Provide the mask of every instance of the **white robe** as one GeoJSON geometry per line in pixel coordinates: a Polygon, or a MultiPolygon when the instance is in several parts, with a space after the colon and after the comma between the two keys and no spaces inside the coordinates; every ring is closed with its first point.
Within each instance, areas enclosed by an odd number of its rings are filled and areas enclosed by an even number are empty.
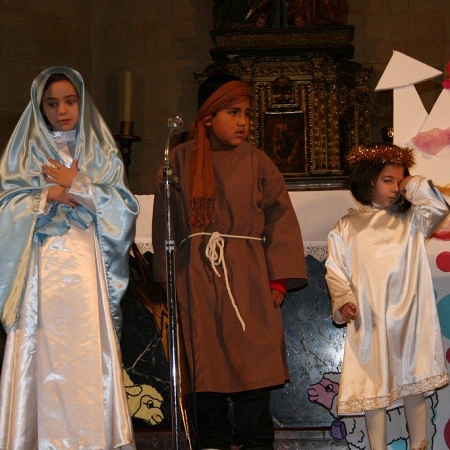
{"type": "Polygon", "coordinates": [[[360,413],[366,410],[398,406],[404,396],[427,393],[448,383],[448,378],[431,275],[425,248],[426,239],[430,237],[448,213],[448,206],[440,193],[426,180],[420,177],[413,177],[407,185],[405,197],[414,205],[406,213],[402,214],[375,207],[364,207],[351,211],[339,221],[328,237],[329,256],[326,262],[326,278],[332,301],[334,322],[343,323],[338,309],[348,302],[356,303],[359,318],[347,325],[344,357],[339,390],[338,411],[340,415],[360,413]]]}
{"type": "MultiPolygon", "coordinates": [[[[34,243],[29,265],[29,275],[19,320],[8,334],[3,365],[0,396],[0,450],[94,449],[133,448],[134,444],[132,426],[124,386],[119,344],[112,320],[104,267],[94,224],[86,230],[73,226],[63,236],[50,236],[42,247],[34,243]]],[[[79,173],[72,185],[71,194],[78,202],[95,210],[90,179],[79,173]]],[[[72,159],[68,146],[63,146],[59,151],[66,164],[70,166],[72,159]]],[[[45,206],[45,191],[40,205],[45,206]]]]}

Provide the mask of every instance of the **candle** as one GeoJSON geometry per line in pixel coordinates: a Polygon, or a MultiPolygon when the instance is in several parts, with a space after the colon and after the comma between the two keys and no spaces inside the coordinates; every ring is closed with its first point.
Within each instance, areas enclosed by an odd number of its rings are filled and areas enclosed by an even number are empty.
{"type": "Polygon", "coordinates": [[[129,70],[124,72],[124,81],[123,104],[123,122],[131,122],[132,103],[133,93],[133,72],[129,70]]]}

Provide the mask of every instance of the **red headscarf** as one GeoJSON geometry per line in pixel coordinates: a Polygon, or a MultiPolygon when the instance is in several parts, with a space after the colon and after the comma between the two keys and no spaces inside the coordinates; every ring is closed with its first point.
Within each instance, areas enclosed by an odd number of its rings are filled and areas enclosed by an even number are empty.
{"type": "Polygon", "coordinates": [[[196,117],[190,128],[188,139],[195,139],[190,161],[190,225],[197,227],[204,227],[215,219],[215,197],[214,176],[212,162],[212,156],[210,142],[207,136],[207,131],[203,121],[207,117],[226,107],[231,101],[240,97],[252,97],[252,91],[244,82],[232,80],[224,84],[219,88],[207,99],[198,112],[196,117]]]}

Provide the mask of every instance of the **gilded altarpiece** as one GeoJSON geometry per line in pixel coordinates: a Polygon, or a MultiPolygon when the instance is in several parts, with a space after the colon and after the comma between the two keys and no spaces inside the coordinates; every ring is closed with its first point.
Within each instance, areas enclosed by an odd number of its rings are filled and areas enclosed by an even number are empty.
{"type": "Polygon", "coordinates": [[[249,139],[251,143],[264,150],[273,160],[283,174],[290,190],[346,189],[348,179],[345,158],[351,148],[368,142],[370,134],[368,109],[370,68],[365,68],[347,58],[354,52],[348,43],[328,43],[334,33],[341,40],[342,30],[335,28],[314,31],[315,42],[309,43],[302,39],[307,31],[297,30],[254,32],[241,32],[213,33],[213,39],[218,45],[210,51],[216,62],[195,74],[198,81],[202,81],[209,75],[216,72],[225,71],[238,76],[250,85],[254,93],[253,114],[249,139]]]}

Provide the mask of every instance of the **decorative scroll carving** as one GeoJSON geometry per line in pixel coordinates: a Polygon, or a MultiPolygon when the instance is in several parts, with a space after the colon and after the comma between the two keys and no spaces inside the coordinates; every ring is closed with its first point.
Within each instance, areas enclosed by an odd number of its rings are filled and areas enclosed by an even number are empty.
{"type": "Polygon", "coordinates": [[[223,31],[211,31],[211,36],[214,43],[219,48],[224,50],[234,48],[252,48],[264,46],[278,46],[284,48],[290,46],[304,46],[311,48],[316,45],[327,45],[331,44],[336,45],[343,44],[347,44],[353,33],[353,27],[317,27],[315,28],[305,28],[301,30],[287,29],[282,32],[278,30],[267,30],[223,31]]]}

